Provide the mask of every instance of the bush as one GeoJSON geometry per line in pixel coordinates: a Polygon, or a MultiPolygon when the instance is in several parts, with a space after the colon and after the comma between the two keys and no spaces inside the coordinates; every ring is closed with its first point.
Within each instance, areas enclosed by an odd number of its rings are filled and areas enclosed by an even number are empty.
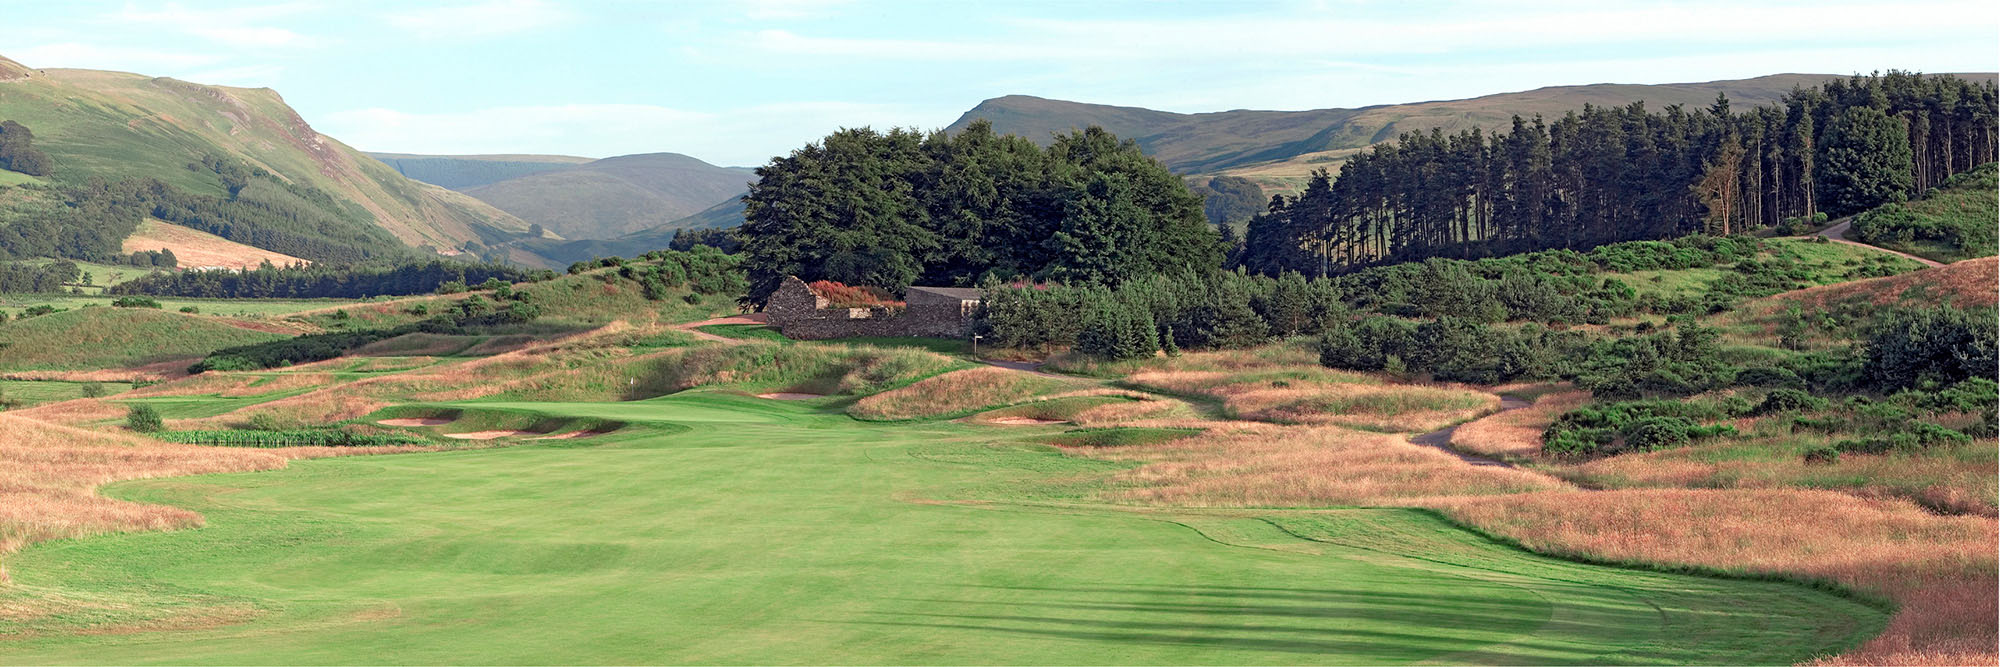
{"type": "Polygon", "coordinates": [[[1826,400],[1795,389],[1776,389],[1767,394],[1764,399],[1757,407],[1754,413],[1759,415],[1795,411],[1816,411],[1825,409],[1828,405],[1826,400]]]}
{"type": "Polygon", "coordinates": [[[124,296],[116,299],[111,303],[114,307],[129,308],[149,308],[158,309],[162,308],[161,304],[156,300],[143,296],[124,296]]]}
{"type": "Polygon", "coordinates": [[[104,386],[100,383],[90,382],[92,383],[84,383],[80,388],[80,396],[84,398],[100,398],[106,394],[104,386]]]}
{"type": "Polygon", "coordinates": [[[1691,421],[1676,417],[1650,417],[1633,424],[1627,435],[1627,445],[1632,448],[1648,451],[1684,446],[1691,442],[1690,432],[1700,428],[1691,421]]]}
{"type": "Polygon", "coordinates": [[[1805,462],[1809,464],[1830,464],[1839,462],[1841,454],[1840,449],[1830,446],[1819,446],[1807,450],[1804,455],[1805,462]]]}
{"type": "Polygon", "coordinates": [[[133,405],[129,410],[127,418],[127,425],[131,430],[141,433],[153,433],[161,431],[164,427],[163,420],[155,408],[147,404],[133,405]]]}
{"type": "Polygon", "coordinates": [[[200,311],[198,307],[190,305],[179,308],[179,312],[190,314],[198,314],[200,311]]]}

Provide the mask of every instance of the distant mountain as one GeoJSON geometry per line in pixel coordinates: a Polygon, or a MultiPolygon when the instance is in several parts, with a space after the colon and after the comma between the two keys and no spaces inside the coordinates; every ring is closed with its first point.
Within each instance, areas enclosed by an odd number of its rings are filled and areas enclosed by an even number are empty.
{"type": "Polygon", "coordinates": [[[755,176],[751,169],[718,167],[682,154],[656,153],[613,157],[465,188],[463,192],[568,239],[608,239],[672,223],[744,193],[755,176]]]}
{"type": "Polygon", "coordinates": [[[365,154],[394,168],[408,178],[456,190],[460,190],[536,173],[566,169],[592,161],[592,158],[552,155],[480,155],[446,156],[371,152],[365,154]]]}
{"type": "MultiPolygon", "coordinates": [[[[1046,143],[1053,134],[1096,124],[1122,137],[1136,139],[1145,151],[1181,174],[1210,176],[1229,175],[1249,178],[1271,192],[1295,190],[1315,168],[1335,167],[1350,154],[1373,144],[1394,139],[1399,133],[1439,129],[1450,132],[1477,127],[1490,131],[1509,127],[1513,115],[1554,117],[1586,105],[1621,106],[1642,100],[1653,110],[1676,104],[1704,109],[1722,92],[1739,108],[1775,102],[1795,87],[1811,87],[1837,75],[1817,74],[1779,74],[1749,79],[1660,85],[1604,84],[1552,87],[1459,100],[1306,111],[1233,111],[1187,114],[1014,95],[986,100],[964,114],[947,129],[957,132],[976,119],[989,119],[997,132],[1016,134],[1046,143]]],[[[1964,75],[1992,78],[1990,74],[1964,75]]]]}
{"type": "MultiPolygon", "coordinates": [[[[189,168],[211,155],[265,170],[286,181],[326,193],[330,201],[299,200],[284,205],[323,209],[329,224],[374,224],[405,245],[449,249],[470,241],[489,243],[521,236],[529,224],[467,195],[405,178],[394,169],[312,129],[274,90],[213,86],[128,73],[71,69],[33,69],[0,57],[0,118],[18,121],[34,133],[34,146],[50,156],[54,171],[47,180],[57,185],[82,183],[94,176],[111,181],[147,176],[194,194],[230,196],[215,174],[189,168]]],[[[33,204],[31,193],[16,197],[0,196],[0,221],[7,218],[6,206],[33,204]]],[[[328,237],[354,236],[326,229],[328,237]]]]}
{"type": "Polygon", "coordinates": [[[615,238],[586,240],[524,239],[514,246],[540,260],[522,262],[555,268],[561,268],[578,261],[608,256],[632,257],[667,247],[679,231],[685,229],[706,229],[735,227],[742,224],[745,206],[740,197],[734,197],[698,213],[661,225],[641,230],[615,238]]]}

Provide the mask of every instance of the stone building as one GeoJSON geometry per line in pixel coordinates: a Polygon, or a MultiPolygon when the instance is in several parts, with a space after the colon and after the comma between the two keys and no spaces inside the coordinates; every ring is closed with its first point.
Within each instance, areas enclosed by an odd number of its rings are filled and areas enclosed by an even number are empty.
{"type": "Polygon", "coordinates": [[[764,309],[770,325],[775,326],[787,337],[800,340],[812,340],[872,336],[903,336],[956,338],[966,336],[973,316],[982,302],[983,294],[980,289],[918,286],[908,287],[903,307],[832,308],[825,297],[815,293],[803,280],[788,276],[767,301],[764,309]]]}

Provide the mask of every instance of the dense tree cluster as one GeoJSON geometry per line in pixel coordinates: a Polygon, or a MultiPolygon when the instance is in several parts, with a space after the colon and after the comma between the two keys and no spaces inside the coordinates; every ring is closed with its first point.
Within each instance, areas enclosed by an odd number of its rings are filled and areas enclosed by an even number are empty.
{"type": "Polygon", "coordinates": [[[1352,157],[1335,176],[1321,171],[1299,195],[1275,199],[1269,213],[1252,220],[1239,259],[1253,272],[1329,275],[1364,266],[1440,256],[1492,256],[1545,248],[1586,248],[1616,241],[1669,238],[1696,232],[1727,234],[1781,223],[1785,218],[1848,214],[1909,197],[1941,183],[1948,177],[1994,160],[1996,147],[1995,86],[1951,77],[1892,73],[1856,77],[1792,92],[1781,104],[1737,112],[1721,96],[1710,109],[1692,112],[1675,105],[1654,113],[1640,103],[1618,108],[1588,107],[1553,121],[1517,118],[1509,132],[1411,133],[1352,157]]]}
{"type": "Polygon", "coordinates": [[[1265,212],[1270,199],[1264,195],[1262,187],[1248,179],[1236,176],[1218,176],[1210,178],[1198,178],[1189,187],[1194,193],[1203,197],[1205,217],[1212,223],[1222,225],[1244,221],[1265,212]]]}
{"type": "Polygon", "coordinates": [[[255,269],[241,271],[226,269],[194,270],[169,273],[157,273],[110,287],[108,293],[211,298],[366,298],[371,296],[427,294],[447,283],[474,284],[494,279],[508,282],[535,281],[553,277],[553,272],[493,264],[471,264],[442,260],[382,266],[340,266],[318,265],[277,267],[267,263],[255,269]]]}
{"type": "Polygon", "coordinates": [[[28,128],[12,120],[0,121],[0,168],[34,176],[49,176],[53,164],[45,153],[33,147],[33,134],[28,128]]]}
{"type": "Polygon", "coordinates": [[[401,243],[375,224],[371,214],[314,188],[284,182],[268,172],[217,158],[188,165],[193,170],[214,172],[229,195],[222,197],[185,192],[155,179],[129,179],[113,183],[94,177],[79,185],[62,189],[60,204],[19,209],[12,220],[0,226],[0,257],[50,257],[151,266],[171,266],[152,254],[135,263],[120,251],[123,242],[147,216],[209,233],[247,245],[316,261],[340,264],[408,256],[401,243]]]}
{"type": "Polygon", "coordinates": [[[669,250],[688,251],[698,246],[710,246],[730,255],[739,251],[742,245],[736,228],[713,228],[709,229],[677,229],[669,244],[669,250]]]}
{"type": "Polygon", "coordinates": [[[0,263],[0,293],[55,293],[63,291],[66,284],[76,282],[82,273],[79,267],[72,262],[62,260],[40,265],[12,262],[0,263]]]}
{"type": "Polygon", "coordinates": [[[1128,142],[1095,127],[1058,137],[1046,150],[1023,137],[996,135],[981,121],[956,134],[844,129],[758,169],[760,179],[746,196],[746,221],[739,231],[752,301],[762,302],[786,275],[897,289],[913,284],[970,285],[988,278],[1026,278],[1109,284],[1129,277],[1218,266],[1221,246],[1203,216],[1202,203],[1179,178],[1128,142]]]}

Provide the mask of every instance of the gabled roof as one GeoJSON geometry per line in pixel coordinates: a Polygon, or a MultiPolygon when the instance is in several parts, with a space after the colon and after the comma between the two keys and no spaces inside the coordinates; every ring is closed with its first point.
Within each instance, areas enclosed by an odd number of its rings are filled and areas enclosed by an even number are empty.
{"type": "Polygon", "coordinates": [[[907,288],[907,292],[921,292],[961,300],[983,300],[983,290],[976,288],[946,287],[912,286],[907,288]]]}

